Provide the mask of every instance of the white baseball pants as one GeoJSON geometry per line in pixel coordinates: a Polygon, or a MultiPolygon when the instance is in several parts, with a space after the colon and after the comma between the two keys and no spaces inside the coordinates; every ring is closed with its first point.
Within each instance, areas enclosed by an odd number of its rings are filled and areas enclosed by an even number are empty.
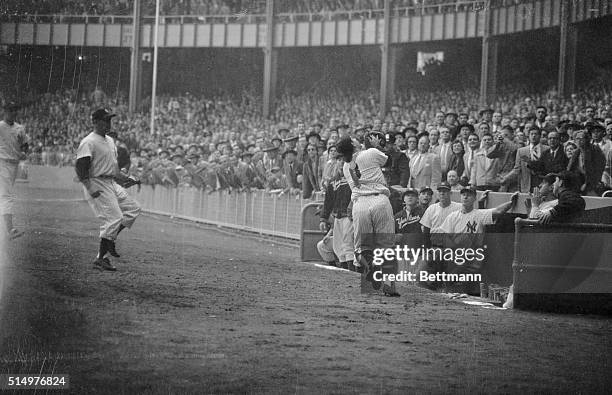
{"type": "Polygon", "coordinates": [[[120,225],[130,228],[140,213],[141,209],[139,204],[129,195],[125,189],[120,186],[112,179],[94,178],[90,180],[91,190],[94,191],[98,190],[102,191],[101,195],[95,199],[90,196],[88,192],[84,187],[86,199],[97,217],[103,221],[100,227],[100,238],[104,238],[112,240],[116,239],[120,225]]]}
{"type": "Polygon", "coordinates": [[[356,253],[360,253],[365,250],[373,250],[376,248],[391,248],[394,244],[395,231],[394,224],[393,210],[388,197],[382,193],[377,195],[371,195],[359,196],[353,205],[354,248],[356,253]]]}
{"type": "Polygon", "coordinates": [[[17,174],[18,167],[18,163],[13,163],[2,160],[0,160],[0,215],[13,214],[13,209],[15,201],[15,197],[12,191],[17,174]]]}

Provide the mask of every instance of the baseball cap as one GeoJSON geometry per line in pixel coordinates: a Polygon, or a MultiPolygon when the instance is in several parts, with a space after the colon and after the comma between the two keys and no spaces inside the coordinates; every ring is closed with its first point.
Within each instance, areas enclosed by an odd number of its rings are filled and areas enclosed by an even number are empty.
{"type": "Polygon", "coordinates": [[[418,196],[419,193],[418,190],[417,190],[413,188],[409,188],[405,190],[402,195],[402,199],[407,195],[411,195],[418,196]]]}
{"type": "Polygon", "coordinates": [[[478,194],[474,188],[466,187],[465,187],[461,189],[460,194],[467,193],[471,194],[475,196],[478,194]]]}
{"type": "Polygon", "coordinates": [[[92,121],[105,120],[109,119],[117,115],[113,113],[106,109],[102,108],[100,108],[92,113],[91,117],[92,121]]]}
{"type": "Polygon", "coordinates": [[[420,193],[422,193],[426,192],[432,194],[433,194],[433,190],[429,187],[426,186],[424,187],[420,190],[420,193]]]}
{"type": "Polygon", "coordinates": [[[450,191],[451,189],[451,187],[449,183],[447,182],[441,182],[437,187],[437,189],[438,191],[443,190],[445,189],[450,191]]]}

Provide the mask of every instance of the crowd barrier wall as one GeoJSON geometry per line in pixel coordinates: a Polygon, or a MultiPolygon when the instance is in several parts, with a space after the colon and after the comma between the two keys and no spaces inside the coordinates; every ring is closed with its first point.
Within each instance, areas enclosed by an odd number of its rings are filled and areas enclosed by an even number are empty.
{"type": "Polygon", "coordinates": [[[157,214],[169,215],[180,218],[242,230],[291,239],[299,240],[301,232],[301,213],[303,201],[292,196],[272,194],[262,190],[243,192],[216,191],[211,193],[190,187],[176,188],[169,188],[162,186],[143,185],[140,189],[134,188],[132,193],[139,202],[145,211],[157,214]]]}

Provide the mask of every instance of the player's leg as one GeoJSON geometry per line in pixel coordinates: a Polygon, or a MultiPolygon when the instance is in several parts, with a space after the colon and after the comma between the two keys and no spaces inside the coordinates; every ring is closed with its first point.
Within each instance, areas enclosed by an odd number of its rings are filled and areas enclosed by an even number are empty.
{"type": "Polygon", "coordinates": [[[120,257],[116,250],[115,242],[119,234],[123,229],[131,227],[140,213],[141,209],[140,205],[128,194],[126,190],[114,182],[113,183],[113,189],[116,196],[118,205],[122,214],[122,218],[115,234],[109,247],[109,253],[116,257],[120,257]]]}
{"type": "Polygon", "coordinates": [[[354,237],[355,253],[359,255],[358,261],[363,268],[363,272],[366,281],[371,282],[374,289],[379,289],[381,284],[374,280],[373,253],[373,234],[374,230],[371,218],[371,201],[374,196],[360,196],[353,205],[353,219],[354,237]]]}
{"type": "Polygon", "coordinates": [[[353,231],[352,222],[346,217],[340,219],[336,218],[334,220],[334,231],[333,248],[341,263],[342,267],[345,267],[352,271],[356,271],[354,264],[353,231]]]}
{"type": "MultiPolygon", "coordinates": [[[[395,242],[395,230],[393,214],[393,210],[390,202],[387,197],[383,195],[379,195],[376,200],[372,205],[372,219],[375,237],[374,242],[375,248],[380,248],[385,249],[394,248],[395,242]]],[[[385,259],[380,270],[385,274],[397,274],[398,266],[397,258],[385,259]]],[[[386,296],[399,296],[394,281],[383,284],[383,290],[386,296]]]]}
{"type": "Polygon", "coordinates": [[[116,270],[105,257],[108,252],[113,248],[115,238],[122,221],[122,213],[110,182],[106,180],[91,179],[92,188],[103,192],[97,198],[93,198],[85,191],[88,203],[96,215],[102,222],[100,226],[100,241],[99,250],[94,264],[106,270],[116,270]]]}
{"type": "Polygon", "coordinates": [[[126,228],[130,228],[134,223],[136,219],[140,214],[141,210],[140,204],[133,199],[124,188],[114,183],[117,199],[120,208],[123,216],[118,232],[126,228]]]}
{"type": "Polygon", "coordinates": [[[16,176],[18,166],[11,163],[0,161],[0,212],[3,217],[8,237],[12,240],[23,235],[23,232],[15,228],[13,222],[13,214],[15,199],[12,189],[16,176]]]}

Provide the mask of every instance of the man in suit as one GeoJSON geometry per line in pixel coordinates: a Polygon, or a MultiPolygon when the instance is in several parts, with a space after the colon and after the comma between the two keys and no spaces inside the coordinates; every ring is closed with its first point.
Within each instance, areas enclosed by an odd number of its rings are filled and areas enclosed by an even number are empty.
{"type": "Polygon", "coordinates": [[[285,161],[283,170],[285,177],[287,186],[286,191],[292,194],[297,194],[301,190],[301,186],[298,181],[298,177],[301,173],[300,165],[297,161],[298,153],[294,150],[291,149],[286,151],[283,155],[285,161]]]}
{"type": "Polygon", "coordinates": [[[263,189],[263,179],[257,170],[255,165],[252,161],[253,154],[248,151],[241,153],[242,161],[238,163],[238,167],[237,174],[243,188],[248,189],[252,188],[259,189],[263,189]]]}
{"type": "Polygon", "coordinates": [[[442,174],[442,179],[445,179],[449,168],[452,156],[452,150],[451,133],[449,129],[445,127],[441,127],[443,128],[439,128],[439,132],[440,136],[438,145],[432,149],[432,152],[436,154],[440,157],[441,168],[442,174]]]}
{"type": "Polygon", "coordinates": [[[411,188],[421,189],[425,187],[430,187],[435,190],[441,181],[441,170],[440,157],[434,153],[429,153],[429,140],[428,135],[424,134],[420,136],[418,144],[418,153],[410,160],[411,188]]]}
{"type": "Polygon", "coordinates": [[[482,136],[483,147],[475,153],[473,167],[472,165],[470,184],[478,190],[484,191],[489,190],[496,192],[500,190],[500,179],[499,172],[501,163],[499,158],[491,158],[486,154],[494,148],[492,135],[488,133],[482,136]]]}
{"type": "Polygon", "coordinates": [[[318,192],[320,189],[320,181],[322,176],[322,172],[319,165],[319,161],[317,147],[312,144],[308,144],[307,149],[307,158],[303,165],[302,173],[303,177],[302,184],[303,198],[308,199],[312,197],[314,192],[318,192]]]}
{"type": "Polygon", "coordinates": [[[475,154],[480,148],[480,139],[478,135],[474,131],[468,135],[467,140],[467,144],[465,148],[465,153],[463,157],[464,163],[464,172],[461,176],[462,182],[466,185],[468,184],[471,178],[471,172],[474,162],[474,158],[475,154]]]}
{"type": "Polygon", "coordinates": [[[555,132],[550,132],[548,135],[548,142],[550,145],[550,149],[544,152],[538,162],[534,162],[534,169],[543,175],[551,173],[558,173],[567,169],[569,159],[565,154],[564,150],[561,144],[559,133],[555,132]]]}
{"type": "MultiPolygon", "coordinates": [[[[487,152],[487,157],[491,159],[499,159],[499,173],[502,178],[511,172],[515,165],[516,153],[518,148],[514,142],[514,132],[511,126],[505,125],[501,130],[497,137],[497,140],[492,149],[487,152]]],[[[500,187],[499,191],[504,192],[514,192],[518,190],[517,184],[515,181],[500,187]]]]}
{"type": "Polygon", "coordinates": [[[513,170],[500,180],[503,185],[508,185],[513,181],[518,180],[519,191],[523,193],[529,193],[532,189],[540,184],[541,180],[536,171],[532,170],[532,163],[539,161],[543,153],[549,149],[548,145],[540,145],[541,131],[537,126],[533,125],[529,130],[529,145],[518,149],[513,170]]]}

